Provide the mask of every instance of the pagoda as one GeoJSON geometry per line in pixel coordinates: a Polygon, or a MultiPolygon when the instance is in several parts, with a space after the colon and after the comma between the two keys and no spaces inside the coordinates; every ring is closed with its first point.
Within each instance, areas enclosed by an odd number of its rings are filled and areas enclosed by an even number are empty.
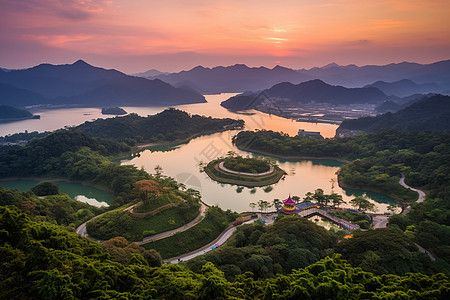
{"type": "Polygon", "coordinates": [[[283,200],[283,204],[282,211],[287,214],[293,214],[297,212],[296,203],[290,196],[287,199],[283,200]]]}

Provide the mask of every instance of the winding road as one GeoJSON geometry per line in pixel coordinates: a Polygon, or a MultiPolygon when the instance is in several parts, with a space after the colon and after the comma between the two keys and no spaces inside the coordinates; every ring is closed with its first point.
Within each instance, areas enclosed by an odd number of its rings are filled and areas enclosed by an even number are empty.
{"type": "Polygon", "coordinates": [[[143,238],[143,240],[136,242],[137,244],[141,245],[168,237],[176,233],[185,231],[198,224],[204,217],[209,207],[207,206],[202,202],[200,207],[199,209],[199,213],[195,219],[188,223],[182,226],[172,230],[167,231],[157,234],[143,238]]]}
{"type": "MultiPolygon", "coordinates": [[[[418,199],[415,203],[420,203],[424,202],[426,198],[426,194],[421,190],[413,188],[409,186],[405,183],[405,177],[404,173],[401,173],[402,176],[399,181],[399,184],[406,188],[418,193],[418,199]]],[[[387,226],[389,216],[379,215],[378,216],[374,216],[373,219],[374,228],[386,228],[387,226]]],[[[427,254],[432,261],[436,261],[436,257],[426,249],[419,245],[420,244],[415,243],[415,244],[420,252],[427,254]]],[[[401,213],[402,215],[406,215],[410,210],[410,206],[407,206],[401,213]]]]}
{"type": "MultiPolygon", "coordinates": [[[[426,195],[422,190],[416,189],[409,186],[405,183],[405,177],[404,173],[401,173],[402,176],[399,181],[399,184],[406,188],[418,193],[418,199],[415,203],[420,203],[425,201],[426,195]]],[[[373,217],[373,224],[375,229],[378,228],[385,228],[387,227],[389,215],[377,215],[373,217]]],[[[410,207],[408,205],[400,214],[405,215],[410,211],[410,207]]]]}
{"type": "MultiPolygon", "coordinates": [[[[425,193],[421,190],[413,188],[409,186],[405,183],[405,177],[404,173],[401,173],[402,176],[399,181],[399,184],[406,188],[418,193],[418,201],[417,199],[416,203],[421,203],[425,201],[425,193]]],[[[400,214],[405,215],[410,211],[410,206],[407,206],[402,212],[402,213],[400,214]]]]}
{"type": "MultiPolygon", "coordinates": [[[[175,229],[157,234],[147,237],[140,241],[135,242],[140,245],[161,239],[168,237],[178,232],[183,232],[196,225],[203,219],[209,207],[202,202],[199,209],[199,213],[195,219],[188,223],[182,226],[175,229]]],[[[76,229],[76,233],[97,242],[103,242],[103,240],[97,239],[92,237],[88,234],[86,229],[86,225],[90,220],[82,224],[76,229]]],[[[129,207],[124,210],[130,210],[134,205],[129,207]]],[[[96,216],[98,217],[102,215],[96,216]]]]}
{"type": "MultiPolygon", "coordinates": [[[[182,255],[164,260],[164,263],[176,263],[189,260],[213,250],[212,246],[217,244],[219,246],[223,244],[232,236],[236,229],[234,226],[228,228],[219,235],[220,236],[210,243],[196,250],[182,255]]],[[[136,242],[137,244],[141,245],[168,237],[176,233],[185,231],[199,223],[204,217],[208,208],[203,202],[199,209],[199,215],[192,221],[178,228],[147,237],[140,241],[136,242]]],[[[378,215],[373,217],[374,228],[387,228],[389,215],[378,215]]],[[[425,194],[422,190],[415,189],[409,186],[404,182],[406,176],[402,173],[399,182],[402,186],[418,193],[418,198],[417,203],[422,203],[425,199],[425,194]]],[[[86,230],[86,221],[76,229],[76,233],[98,242],[102,242],[102,241],[89,236],[86,230]]],[[[436,258],[431,253],[416,243],[420,252],[427,254],[433,262],[436,258]]],[[[274,221],[273,215],[266,215],[264,219],[266,225],[272,224],[274,221]]],[[[405,215],[410,211],[409,206],[402,211],[402,215],[405,215]]],[[[256,220],[250,220],[242,224],[252,223],[256,220]]],[[[262,214],[258,214],[258,218],[262,218],[262,214]]],[[[131,209],[132,207],[127,208],[131,209]]]]}
{"type": "MultiPolygon", "coordinates": [[[[237,227],[232,226],[228,228],[219,235],[220,236],[210,243],[200,248],[189,253],[184,254],[179,256],[167,259],[164,260],[164,263],[177,263],[183,261],[187,261],[196,257],[204,254],[212,250],[213,250],[212,246],[218,244],[219,246],[225,243],[233,234],[237,227]]],[[[264,218],[262,218],[262,214],[258,214],[259,218],[264,220],[266,225],[271,225],[274,221],[274,217],[278,214],[266,214],[264,218]]],[[[241,224],[247,224],[255,222],[258,219],[252,219],[241,224]]]]}

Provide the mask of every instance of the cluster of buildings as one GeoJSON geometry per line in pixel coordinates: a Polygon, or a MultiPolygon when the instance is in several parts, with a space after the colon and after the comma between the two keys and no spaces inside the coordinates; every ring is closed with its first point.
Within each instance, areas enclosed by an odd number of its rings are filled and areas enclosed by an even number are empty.
{"type": "Polygon", "coordinates": [[[307,202],[297,203],[289,196],[287,199],[283,200],[283,206],[281,210],[283,213],[290,214],[298,214],[305,217],[309,215],[317,214],[328,219],[349,233],[350,232],[355,229],[359,229],[361,227],[348,221],[329,214],[324,210],[320,209],[319,205],[315,203],[311,202],[307,202]]]}

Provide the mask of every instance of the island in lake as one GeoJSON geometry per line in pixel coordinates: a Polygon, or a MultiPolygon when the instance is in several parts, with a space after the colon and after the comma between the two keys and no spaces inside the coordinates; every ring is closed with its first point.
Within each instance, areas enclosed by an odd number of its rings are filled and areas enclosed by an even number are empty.
{"type": "Polygon", "coordinates": [[[245,158],[234,153],[230,153],[226,158],[219,158],[210,162],[204,169],[208,176],[214,180],[223,183],[236,184],[251,187],[272,185],[278,181],[287,173],[270,161],[263,158],[245,158]]]}
{"type": "Polygon", "coordinates": [[[128,113],[123,109],[119,107],[109,107],[107,108],[102,108],[102,114],[113,115],[124,115],[128,113]]]}

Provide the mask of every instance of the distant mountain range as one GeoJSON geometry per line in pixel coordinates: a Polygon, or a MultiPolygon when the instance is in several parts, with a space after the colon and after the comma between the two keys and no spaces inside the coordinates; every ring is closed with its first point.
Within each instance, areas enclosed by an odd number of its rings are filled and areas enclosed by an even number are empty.
{"type": "Polygon", "coordinates": [[[302,104],[314,102],[318,103],[343,104],[367,103],[374,104],[381,103],[389,98],[388,96],[378,89],[373,87],[357,88],[347,88],[340,86],[333,86],[317,79],[301,83],[296,85],[291,83],[285,82],[277,84],[266,90],[261,93],[246,93],[232,97],[220,104],[229,110],[242,110],[254,108],[266,101],[273,102],[267,104],[277,106],[274,102],[289,102],[290,105],[299,107],[302,104]]]}
{"type": "Polygon", "coordinates": [[[57,65],[43,64],[29,69],[0,71],[0,104],[23,106],[43,104],[81,106],[167,106],[202,102],[206,102],[205,97],[192,89],[176,88],[158,79],[151,80],[127,75],[116,70],[108,70],[92,66],[80,60],[72,64],[64,65],[57,65]]]}
{"type": "Polygon", "coordinates": [[[363,87],[369,85],[373,85],[389,95],[395,95],[401,97],[417,93],[435,93],[450,94],[450,59],[430,64],[420,64],[406,62],[381,66],[365,66],[359,67],[355,65],[341,66],[333,63],[323,67],[296,70],[278,66],[271,69],[263,67],[251,68],[241,64],[225,67],[206,68],[198,66],[188,71],[168,74],[146,75],[142,72],[141,76],[153,79],[157,78],[176,86],[188,86],[205,94],[210,93],[257,91],[263,90],[281,82],[289,82],[295,84],[314,79],[319,79],[333,85],[338,85],[346,87],[363,87]]]}
{"type": "Polygon", "coordinates": [[[367,87],[373,87],[377,88],[382,91],[387,95],[391,95],[401,97],[409,96],[412,94],[417,94],[436,93],[445,92],[438,84],[434,83],[417,84],[411,80],[407,79],[401,80],[389,83],[384,81],[378,81],[372,84],[364,86],[367,87]]]}
{"type": "Polygon", "coordinates": [[[152,76],[146,78],[157,78],[172,84],[177,87],[184,86],[189,86],[205,94],[211,94],[227,92],[233,92],[254,91],[264,89],[278,83],[286,81],[298,83],[311,79],[311,77],[291,69],[278,66],[271,69],[265,67],[251,68],[241,64],[237,64],[232,66],[226,67],[219,66],[211,69],[198,66],[188,71],[182,71],[178,73],[174,73],[163,75],[152,76]]]}
{"type": "Polygon", "coordinates": [[[373,117],[367,117],[356,119],[343,121],[337,130],[337,135],[344,135],[353,134],[360,131],[374,132],[384,128],[390,128],[405,131],[427,131],[450,130],[450,96],[435,95],[423,99],[395,113],[388,113],[373,117]]]}

